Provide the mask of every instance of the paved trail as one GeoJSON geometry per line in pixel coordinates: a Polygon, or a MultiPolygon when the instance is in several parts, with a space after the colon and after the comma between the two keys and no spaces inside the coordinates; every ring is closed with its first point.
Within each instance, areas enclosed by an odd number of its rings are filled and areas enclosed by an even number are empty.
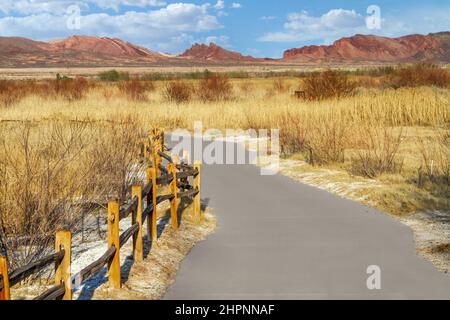
{"type": "Polygon", "coordinates": [[[436,270],[433,265],[416,254],[412,231],[401,223],[375,210],[281,176],[261,176],[258,168],[251,165],[204,165],[202,173],[202,199],[207,200],[218,220],[218,228],[215,234],[195,247],[183,263],[175,283],[166,294],[165,299],[432,299],[450,299],[450,277],[436,270]],[[366,283],[368,276],[367,267],[374,264],[381,268],[381,290],[368,290],[366,283]]]}

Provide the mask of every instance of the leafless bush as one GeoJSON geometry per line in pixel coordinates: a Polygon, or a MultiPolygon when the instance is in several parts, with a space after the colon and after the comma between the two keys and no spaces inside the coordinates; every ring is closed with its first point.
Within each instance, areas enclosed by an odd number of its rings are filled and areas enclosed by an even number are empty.
{"type": "Polygon", "coordinates": [[[345,149],[347,141],[347,128],[345,124],[340,122],[331,120],[319,119],[307,129],[306,140],[306,145],[308,149],[307,160],[312,165],[322,165],[330,163],[344,162],[345,149]]]}
{"type": "Polygon", "coordinates": [[[393,73],[389,77],[389,85],[394,88],[407,87],[430,86],[435,86],[444,88],[450,86],[450,72],[447,70],[442,68],[437,65],[426,63],[418,63],[413,65],[399,68],[395,69],[393,73]]]}
{"type": "Polygon", "coordinates": [[[52,236],[57,228],[72,227],[78,216],[77,210],[73,210],[71,201],[84,192],[82,180],[87,171],[79,169],[78,157],[85,147],[85,142],[82,138],[85,127],[76,123],[64,129],[60,124],[54,124],[46,130],[37,129],[28,123],[23,125],[7,128],[13,133],[4,136],[1,142],[0,169],[2,176],[0,187],[2,198],[0,213],[0,221],[4,244],[11,262],[15,264],[25,263],[41,256],[49,246],[52,236]],[[26,239],[26,246],[22,247],[17,239],[26,239]]]}
{"type": "Polygon", "coordinates": [[[386,173],[398,173],[401,171],[403,164],[403,160],[398,157],[399,149],[404,136],[401,129],[397,135],[391,129],[387,128],[370,127],[372,128],[367,128],[361,133],[360,137],[362,137],[362,148],[356,152],[356,156],[352,158],[352,172],[355,174],[362,175],[369,178],[375,178],[380,175],[386,173]]]}
{"type": "Polygon", "coordinates": [[[342,72],[330,70],[318,73],[314,73],[306,77],[303,82],[303,89],[305,93],[305,98],[311,100],[322,100],[334,98],[340,98],[350,96],[354,91],[356,87],[355,83],[349,80],[348,76],[342,72]]]}
{"type": "Polygon", "coordinates": [[[109,123],[102,128],[96,130],[100,130],[96,136],[92,138],[94,146],[102,146],[95,152],[88,152],[93,164],[97,169],[93,176],[90,180],[95,182],[95,188],[99,188],[97,194],[102,194],[104,199],[111,198],[117,198],[120,200],[125,200],[130,187],[135,179],[136,173],[141,167],[137,165],[139,157],[139,143],[144,133],[138,119],[134,117],[128,117],[124,118],[119,118],[119,121],[109,123]]]}
{"type": "Polygon", "coordinates": [[[419,137],[417,139],[417,145],[422,159],[422,163],[418,171],[418,185],[422,188],[427,180],[435,184],[445,184],[450,185],[450,133],[445,133],[436,138],[430,139],[419,137]]]}
{"type": "Polygon", "coordinates": [[[286,155],[298,152],[303,152],[307,150],[306,129],[305,125],[302,118],[297,114],[287,112],[281,115],[280,115],[277,121],[279,123],[280,131],[280,138],[281,153],[286,155]]]}
{"type": "Polygon", "coordinates": [[[17,82],[5,80],[0,80],[0,107],[9,107],[20,101],[24,94],[20,92],[20,87],[17,82]]]}
{"type": "MultiPolygon", "coordinates": [[[[65,78],[58,79],[48,82],[50,88],[55,96],[59,96],[66,100],[71,101],[79,100],[85,97],[87,92],[90,87],[90,85],[86,78],[80,77],[76,77],[75,79],[65,78]]],[[[49,92],[43,92],[43,96],[49,96],[49,92]]]]}
{"type": "Polygon", "coordinates": [[[167,83],[164,89],[163,96],[164,94],[165,99],[172,102],[181,103],[185,103],[190,101],[192,96],[193,90],[192,86],[189,84],[182,81],[172,81],[168,83],[167,83]]]}
{"type": "Polygon", "coordinates": [[[232,96],[232,88],[231,84],[229,80],[226,76],[220,75],[217,74],[206,78],[201,80],[198,87],[197,92],[199,99],[206,102],[224,100],[229,100],[232,96]]]}
{"type": "Polygon", "coordinates": [[[145,101],[147,98],[147,93],[154,90],[154,86],[152,82],[148,81],[144,82],[138,79],[133,79],[128,81],[124,81],[119,84],[119,89],[121,93],[131,100],[138,101],[145,101]]]}
{"type": "Polygon", "coordinates": [[[82,214],[93,206],[103,205],[111,198],[124,199],[134,178],[134,172],[139,169],[138,162],[138,142],[142,136],[142,131],[136,120],[128,118],[113,122],[102,123],[56,122],[41,124],[27,124],[1,125],[0,178],[0,246],[7,255],[13,268],[42,257],[52,245],[55,231],[62,228],[75,230],[82,214]]]}

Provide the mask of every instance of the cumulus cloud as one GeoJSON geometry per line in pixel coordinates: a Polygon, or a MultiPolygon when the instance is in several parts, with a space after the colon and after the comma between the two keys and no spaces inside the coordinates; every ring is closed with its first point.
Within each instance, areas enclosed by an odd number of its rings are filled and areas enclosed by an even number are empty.
{"type": "Polygon", "coordinates": [[[218,0],[216,4],[214,6],[215,9],[218,10],[223,10],[225,7],[225,2],[222,0],[218,0]]]}
{"type": "Polygon", "coordinates": [[[238,9],[242,8],[242,5],[239,3],[232,3],[231,7],[234,9],[238,9]]]}
{"type": "Polygon", "coordinates": [[[58,15],[64,13],[69,6],[76,5],[82,10],[88,11],[90,7],[95,6],[101,9],[112,9],[117,11],[121,7],[141,7],[139,8],[164,6],[166,2],[162,0],[1,0],[0,5],[0,12],[7,14],[29,15],[31,14],[48,13],[58,15]]]}
{"type": "Polygon", "coordinates": [[[309,40],[333,38],[340,34],[344,34],[350,31],[355,32],[366,28],[365,17],[353,10],[333,9],[318,17],[310,15],[306,10],[299,13],[291,13],[287,15],[287,20],[284,24],[284,31],[280,32],[274,32],[268,33],[260,38],[261,41],[276,42],[293,42],[303,40],[309,40]]]}
{"type": "MultiPolygon", "coordinates": [[[[354,10],[336,9],[331,10],[320,16],[314,16],[305,11],[288,14],[282,31],[269,32],[258,38],[259,41],[268,42],[284,42],[289,43],[312,41],[328,44],[342,37],[349,36],[356,34],[374,34],[392,37],[413,33],[423,33],[436,32],[450,29],[450,18],[447,13],[450,8],[423,8],[420,10],[410,10],[402,12],[401,16],[397,15],[393,16],[386,12],[381,15],[381,29],[369,29],[366,24],[366,13],[360,14],[354,10]]],[[[270,20],[263,17],[262,20],[270,20]]]]}
{"type": "Polygon", "coordinates": [[[213,43],[227,48],[230,47],[230,42],[229,44],[230,39],[231,38],[225,35],[220,35],[222,36],[209,36],[205,39],[204,43],[207,44],[213,43]]]}
{"type": "Polygon", "coordinates": [[[49,39],[66,37],[75,33],[79,34],[114,37],[124,39],[157,50],[179,50],[181,46],[190,41],[189,34],[205,32],[222,28],[216,16],[209,13],[210,5],[206,4],[200,5],[189,3],[175,3],[159,9],[142,12],[134,11],[128,11],[121,14],[113,15],[106,13],[94,13],[80,16],[81,28],[77,30],[71,30],[66,27],[69,16],[65,14],[59,15],[44,13],[22,16],[0,18],[0,36],[15,36],[19,35],[36,39],[49,39]]]}

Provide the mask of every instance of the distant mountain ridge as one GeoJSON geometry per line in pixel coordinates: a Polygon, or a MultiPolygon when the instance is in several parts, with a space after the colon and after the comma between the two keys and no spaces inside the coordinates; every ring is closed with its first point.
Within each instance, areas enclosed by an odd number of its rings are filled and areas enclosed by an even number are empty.
{"type": "Polygon", "coordinates": [[[282,59],[257,58],[250,56],[245,56],[238,52],[228,50],[213,43],[209,44],[195,44],[180,55],[176,56],[155,52],[140,46],[114,38],[87,36],[72,36],[66,39],[48,42],[34,40],[18,37],[0,37],[0,67],[100,66],[143,66],[156,65],[161,66],[220,65],[235,65],[284,64],[293,65],[330,63],[341,64],[376,63],[392,63],[422,61],[429,61],[450,63],[450,31],[425,35],[410,35],[397,38],[392,38],[369,35],[357,35],[340,39],[328,46],[308,46],[286,50],[282,59]]]}
{"type": "Polygon", "coordinates": [[[306,46],[301,48],[291,49],[284,52],[283,61],[310,62],[375,62],[409,62],[423,60],[431,60],[443,62],[450,62],[450,32],[443,32],[438,33],[425,35],[410,35],[397,38],[392,38],[369,35],[356,35],[352,37],[343,38],[328,46],[306,46]]]}
{"type": "Polygon", "coordinates": [[[251,56],[243,56],[241,53],[227,50],[213,43],[209,44],[210,45],[196,43],[182,54],[178,57],[194,60],[202,60],[220,62],[242,62],[246,63],[251,62],[261,62],[269,60],[267,59],[255,58],[251,56]]]}

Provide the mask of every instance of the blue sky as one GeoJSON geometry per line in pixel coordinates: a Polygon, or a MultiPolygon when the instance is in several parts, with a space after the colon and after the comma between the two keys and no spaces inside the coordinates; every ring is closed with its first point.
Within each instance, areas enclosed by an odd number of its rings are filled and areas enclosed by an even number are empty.
{"type": "Polygon", "coordinates": [[[280,57],[285,49],[312,44],[329,44],[342,37],[357,34],[375,34],[387,36],[398,36],[414,33],[426,34],[431,32],[450,31],[450,2],[446,0],[411,1],[379,0],[351,0],[347,1],[327,0],[316,1],[306,0],[282,0],[278,1],[244,0],[213,0],[209,2],[198,0],[185,1],[151,0],[0,0],[0,36],[21,36],[42,40],[60,39],[74,34],[116,37],[141,45],[153,50],[170,53],[180,53],[195,42],[202,43],[214,42],[227,48],[260,57],[280,57]]]}

